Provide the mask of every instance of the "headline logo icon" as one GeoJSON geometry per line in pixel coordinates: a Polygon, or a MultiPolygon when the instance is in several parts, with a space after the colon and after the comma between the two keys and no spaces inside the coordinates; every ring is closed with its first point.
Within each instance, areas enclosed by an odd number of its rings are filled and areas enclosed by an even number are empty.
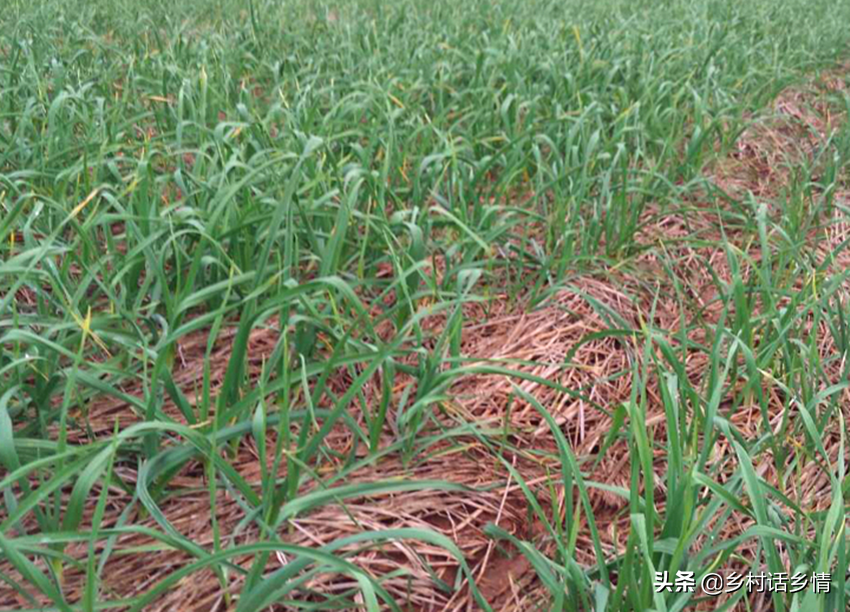
{"type": "Polygon", "coordinates": [[[748,593],[795,593],[805,590],[809,585],[814,593],[825,594],[830,592],[831,573],[814,573],[810,575],[800,572],[790,575],[786,572],[773,573],[769,572],[749,573],[745,576],[733,571],[724,576],[720,573],[706,573],[697,579],[693,571],[677,571],[671,580],[669,571],[655,572],[654,589],[656,593],[666,592],[675,593],[694,593],[698,584],[703,594],[710,596],[716,596],[726,593],[734,593],[745,587],[748,593]]]}

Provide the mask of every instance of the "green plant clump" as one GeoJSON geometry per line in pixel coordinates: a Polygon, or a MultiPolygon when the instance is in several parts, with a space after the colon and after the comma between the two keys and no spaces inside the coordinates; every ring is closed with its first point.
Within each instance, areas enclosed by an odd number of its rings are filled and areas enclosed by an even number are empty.
{"type": "Polygon", "coordinates": [[[463,600],[476,609],[509,609],[509,602],[481,576],[507,554],[525,561],[534,607],[555,610],[845,610],[848,603],[846,431],[850,330],[847,258],[850,132],[839,119],[850,107],[839,62],[846,56],[850,5],[820,0],[383,0],[4,0],[0,25],[0,610],[150,610],[194,580],[220,595],[203,610],[453,609],[463,600]],[[471,350],[480,320],[551,307],[565,291],[577,295],[607,323],[555,357],[545,374],[535,359],[494,359],[471,350]],[[733,567],[745,572],[831,573],[830,593],[734,592],[715,600],[702,592],[655,592],[655,573],[692,572],[695,580],[733,567]],[[493,516],[455,531],[434,521],[362,522],[357,512],[399,499],[457,499],[496,494],[493,516]],[[627,396],[605,402],[569,377],[601,366],[580,361],[581,347],[603,342],[623,353],[628,366],[603,376],[628,382],[627,396]],[[475,376],[508,377],[514,386],[496,419],[467,411],[456,386],[475,376]],[[577,426],[534,389],[580,402],[606,430],[593,447],[580,446],[577,426]],[[505,528],[499,521],[502,491],[541,526],[536,536],[505,528]],[[297,539],[331,507],[352,520],[329,539],[297,539]],[[623,293],[640,315],[629,318],[585,287],[590,277],[623,293]],[[779,115],[797,127],[773,130],[763,142],[787,143],[760,156],[750,137],[779,115]],[[774,174],[748,174],[737,191],[719,179],[719,168],[750,163],[774,174]],[[616,453],[627,455],[624,487],[605,481],[597,470],[616,453]],[[484,478],[464,481],[451,468],[472,452],[484,478]],[[469,552],[464,529],[489,542],[486,560],[469,552]],[[772,102],[791,87],[810,88],[785,107],[772,102]],[[801,86],[829,69],[839,87],[801,86]],[[397,569],[383,572],[362,560],[396,558],[397,569]],[[615,510],[600,507],[601,493],[623,500],[615,510]],[[442,459],[446,469],[417,476],[442,459]]]}

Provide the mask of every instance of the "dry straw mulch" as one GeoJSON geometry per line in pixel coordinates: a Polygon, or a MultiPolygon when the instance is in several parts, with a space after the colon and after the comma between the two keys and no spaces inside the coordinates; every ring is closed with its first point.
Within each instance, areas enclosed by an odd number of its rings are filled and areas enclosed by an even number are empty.
{"type": "MultiPolygon", "coordinates": [[[[663,215],[651,207],[638,240],[648,248],[665,240],[664,260],[651,247],[627,266],[573,278],[568,285],[532,310],[498,302],[487,311],[471,307],[466,314],[462,354],[480,366],[498,364],[524,372],[525,380],[481,372],[462,377],[453,385],[444,420],[471,421],[505,432],[504,444],[497,449],[470,435],[438,443],[407,465],[396,455],[354,472],[345,483],[393,480],[421,481],[442,480],[467,487],[463,490],[423,490],[373,496],[329,505],[287,523],[284,538],[295,545],[319,546],[357,532],[416,527],[440,532],[458,544],[484,595],[497,610],[524,611],[547,599],[531,565],[521,555],[505,554],[483,531],[491,523],[547,549],[552,547],[541,524],[530,513],[527,499],[504,465],[509,462],[538,494],[544,508],[560,508],[562,490],[549,500],[548,475],[556,473],[553,436],[535,408],[517,397],[514,384],[549,409],[579,459],[594,459],[611,427],[613,410],[630,400],[634,368],[642,365],[642,331],[648,326],[668,331],[670,343],[677,344],[682,323],[692,345],[684,352],[687,375],[697,386],[709,366],[707,354],[692,347],[708,344],[721,309],[720,295],[731,276],[724,240],[749,256],[743,259],[743,275],[760,259],[759,245],[745,242],[713,206],[699,200],[686,203],[687,213],[663,215]],[[702,246],[675,240],[698,234],[702,246]],[[560,390],[533,378],[554,382],[560,390]]],[[[812,154],[840,120],[817,91],[844,87],[837,73],[829,73],[818,87],[790,89],[777,98],[771,119],[755,123],[739,140],[737,150],[708,169],[708,178],[734,200],[750,194],[772,206],[793,178],[794,159],[812,154]]],[[[383,583],[410,610],[468,610],[476,607],[467,589],[440,589],[435,576],[451,587],[458,581],[459,562],[439,547],[413,540],[351,549],[349,559],[379,577],[403,569],[405,573],[383,583]]],[[[120,538],[104,574],[103,588],[113,597],[137,595],[192,559],[172,550],[139,550],[155,542],[136,534],[120,538]]],[[[179,532],[207,548],[213,541],[209,499],[202,466],[191,462],[173,482],[177,488],[162,506],[163,513],[179,532]]],[[[149,610],[218,611],[228,609],[226,593],[238,594],[242,577],[231,572],[224,586],[212,572],[203,572],[181,582],[149,610]]],[[[625,498],[592,488],[592,500],[606,552],[622,551],[629,525],[625,498]]],[[[140,415],[116,398],[101,398],[87,408],[91,429],[76,431],[69,442],[86,442],[111,435],[117,421],[122,428],[140,420],[140,415]]],[[[181,340],[173,378],[193,403],[208,341],[205,331],[181,340]]],[[[215,516],[226,546],[256,539],[254,528],[241,526],[244,511],[226,491],[219,489],[215,516]]],[[[630,450],[622,440],[610,448],[588,478],[629,489],[630,450]]],[[[794,493],[799,504],[814,511],[829,505],[829,483],[825,473],[804,474],[805,489],[794,493]]],[[[649,377],[645,398],[649,438],[663,442],[667,431],[656,379],[649,377]]],[[[248,482],[258,483],[260,455],[253,440],[246,436],[228,459],[248,482]]],[[[828,258],[833,248],[850,237],[850,222],[840,221],[813,229],[818,258],[828,258]]],[[[275,321],[252,335],[249,368],[255,375],[278,339],[275,321]]],[[[209,364],[214,384],[224,376],[233,331],[225,331],[217,340],[209,364]]],[[[741,405],[731,418],[741,431],[756,434],[762,418],[757,405],[741,405]]],[[[342,592],[354,586],[338,576],[320,576],[308,587],[327,593],[342,592]]],[[[105,526],[114,525],[130,499],[118,490],[110,492],[105,526]]],[[[711,459],[731,473],[735,468],[734,450],[720,440],[711,459]]],[[[787,409],[784,398],[775,387],[767,388],[774,422],[787,409]]],[[[72,600],[82,592],[84,575],[72,570],[64,578],[72,600]]],[[[662,451],[655,451],[656,491],[663,495],[666,462],[662,451]]],[[[337,450],[348,452],[352,443],[351,434],[341,428],[328,439],[337,450]]],[[[589,539],[580,536],[577,561],[591,565],[596,559],[589,539]]],[[[767,454],[755,468],[768,483],[778,478],[767,454]]],[[[155,522],[134,512],[126,522],[156,528],[155,522]]],[[[13,607],[25,603],[10,594],[0,597],[0,606],[13,607]]],[[[85,558],[86,545],[75,545],[65,551],[75,558],[85,558]]],[[[127,482],[135,482],[135,466],[118,466],[127,482]]],[[[141,398],[141,387],[129,382],[121,391],[141,398]]],[[[750,525],[731,523],[727,536],[738,535],[750,525]]],[[[272,556],[269,571],[288,561],[282,556],[272,556]]],[[[846,253],[833,262],[836,267],[847,267],[850,257],[846,253]]],[[[824,445],[835,454],[838,439],[824,439],[824,445]]],[[[168,403],[164,409],[177,419],[179,411],[168,403]]],[[[836,195],[837,201],[850,201],[850,192],[836,195]]],[[[344,388],[346,377],[331,382],[344,388]]]]}

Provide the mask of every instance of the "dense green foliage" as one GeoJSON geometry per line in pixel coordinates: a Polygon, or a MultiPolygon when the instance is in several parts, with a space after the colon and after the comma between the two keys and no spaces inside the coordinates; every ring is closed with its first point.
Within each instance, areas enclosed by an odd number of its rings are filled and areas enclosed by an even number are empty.
{"type": "MultiPolygon", "coordinates": [[[[629,548],[586,568],[573,560],[578,532],[600,545],[586,514],[589,463],[573,454],[545,407],[528,397],[552,426],[564,471],[552,477],[568,488],[566,519],[551,526],[559,545],[549,561],[529,543],[521,544],[559,609],[680,610],[694,602],[689,594],[653,594],[653,571],[688,568],[699,575],[729,558],[743,542],[762,537],[754,565],[823,571],[846,566],[844,446],[837,458],[821,442],[843,428],[841,398],[846,384],[826,373],[848,355],[845,279],[812,254],[806,238],[835,207],[850,149],[850,135],[842,128],[799,168],[776,215],[751,198],[724,197],[703,178],[706,163],[731,151],[746,126],[784,87],[836,61],[845,50],[850,5],[819,0],[381,1],[217,0],[8,0],[0,14],[0,523],[0,590],[47,597],[55,610],[93,610],[121,603],[139,611],[171,586],[163,582],[122,603],[98,587],[117,535],[143,529],[125,521],[134,507],[156,520],[159,546],[189,553],[198,561],[172,579],[212,566],[222,582],[243,570],[230,559],[253,555],[236,609],[245,612],[303,597],[304,573],[340,572],[359,586],[341,599],[311,595],[314,609],[344,606],[357,591],[367,609],[397,606],[379,579],[348,561],[338,545],[315,550],[287,545],[281,535],[287,520],[321,505],[384,491],[457,486],[432,482],[345,485],[347,473],[396,453],[411,462],[445,438],[504,444],[473,423],[442,431],[432,415],[453,381],[474,368],[460,354],[465,301],[488,300],[495,291],[533,307],[580,272],[631,268],[637,256],[666,248],[634,240],[643,223],[677,210],[697,192],[763,254],[758,260],[727,244],[733,282],[722,286],[720,322],[698,323],[683,311],[680,335],[650,328],[618,330],[640,338],[625,426],[612,431],[633,450],[631,506],[629,548]],[[200,546],[177,531],[159,508],[178,469],[192,459],[204,462],[212,500],[220,487],[239,500],[256,542],[223,546],[216,526],[213,546],[200,546]],[[209,363],[199,370],[197,403],[173,379],[179,340],[200,331],[208,334],[207,356],[222,330],[236,326],[223,379],[214,381],[209,363]],[[268,432],[276,432],[260,482],[246,482],[230,464],[228,451],[248,436],[265,445],[268,432]],[[648,377],[661,379],[669,440],[654,450],[641,423],[648,377]],[[789,497],[810,462],[829,474],[828,512],[810,512],[789,497]],[[766,418],[758,438],[745,438],[718,411],[731,388],[735,404],[760,401],[766,418]],[[707,325],[710,370],[697,382],[683,374],[687,334],[696,325],[707,325]],[[138,422],[113,434],[115,423],[87,424],[88,409],[106,397],[126,405],[138,422]],[[743,537],[691,549],[695,539],[740,515],[751,516],[755,524],[743,537]],[[249,333],[285,321],[268,358],[250,365],[249,333]],[[718,480],[709,452],[720,437],[735,445],[739,464],[730,477],[718,480]],[[110,485],[133,495],[116,524],[101,527],[110,485]],[[331,429],[351,429],[356,447],[343,457],[324,443],[331,429]],[[68,602],[63,594],[63,572],[86,573],[84,597],[68,602]],[[786,411],[778,424],[768,419],[767,381],[782,390],[786,411]],[[651,476],[653,451],[661,449],[672,467],[660,492],[651,476]],[[276,549],[296,560],[266,579],[260,579],[276,549]],[[768,485],[754,469],[768,457],[783,481],[768,485]],[[71,559],[64,550],[78,540],[90,542],[88,558],[71,559]],[[414,377],[416,388],[400,398],[391,391],[400,376],[414,377]],[[435,338],[422,321],[441,312],[448,322],[435,338]],[[341,370],[351,383],[344,394],[325,384],[341,370]],[[362,389],[378,374],[382,391],[366,400],[362,389]],[[138,471],[134,482],[123,479],[117,465],[138,471]],[[817,351],[825,335],[834,343],[829,356],[817,351]]],[[[844,610],[849,584],[837,573],[831,597],[776,596],[775,610],[844,610]]],[[[353,542],[412,537],[461,554],[447,537],[421,528],[401,533],[363,532],[353,542]]]]}

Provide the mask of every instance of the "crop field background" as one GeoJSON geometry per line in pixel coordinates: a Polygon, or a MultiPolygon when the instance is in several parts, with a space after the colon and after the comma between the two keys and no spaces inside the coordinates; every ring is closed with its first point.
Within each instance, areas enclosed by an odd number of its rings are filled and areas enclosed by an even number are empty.
{"type": "Polygon", "coordinates": [[[850,403],[850,252],[849,3],[820,0],[170,0],[5,0],[0,13],[0,610],[253,612],[263,610],[842,611],[850,602],[846,420],[850,403]],[[656,572],[686,572],[699,579],[710,572],[830,573],[830,593],[659,592],[652,588],[656,572]]]}

